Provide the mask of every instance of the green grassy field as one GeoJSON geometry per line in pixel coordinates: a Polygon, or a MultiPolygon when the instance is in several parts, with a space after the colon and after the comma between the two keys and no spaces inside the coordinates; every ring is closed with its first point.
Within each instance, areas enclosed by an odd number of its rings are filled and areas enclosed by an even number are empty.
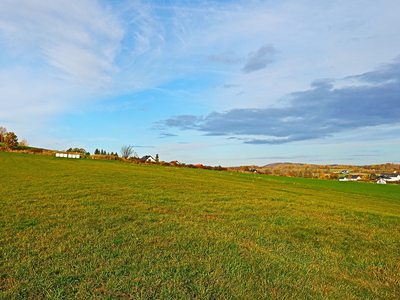
{"type": "Polygon", "coordinates": [[[81,160],[0,152],[0,299],[267,299],[400,299],[400,186],[394,186],[276,177],[124,163],[107,161],[81,160]]]}

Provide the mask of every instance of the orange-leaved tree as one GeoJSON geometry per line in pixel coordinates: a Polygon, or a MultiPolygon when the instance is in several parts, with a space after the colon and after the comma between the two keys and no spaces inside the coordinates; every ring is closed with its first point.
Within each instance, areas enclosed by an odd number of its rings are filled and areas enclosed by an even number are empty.
{"type": "Polygon", "coordinates": [[[4,142],[8,148],[13,147],[18,145],[18,139],[15,133],[13,132],[9,132],[4,135],[4,142]]]}

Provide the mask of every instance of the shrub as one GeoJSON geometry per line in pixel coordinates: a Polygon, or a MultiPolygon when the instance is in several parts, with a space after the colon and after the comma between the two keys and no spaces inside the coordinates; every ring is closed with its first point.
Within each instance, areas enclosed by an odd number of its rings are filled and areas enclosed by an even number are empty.
{"type": "Polygon", "coordinates": [[[126,162],[127,160],[121,157],[116,156],[112,155],[101,155],[93,154],[95,155],[91,155],[90,158],[93,159],[104,160],[108,160],[121,161],[126,162]]]}
{"type": "Polygon", "coordinates": [[[29,146],[29,144],[27,140],[25,139],[24,139],[18,143],[20,144],[18,145],[23,146],[29,146]]]}
{"type": "Polygon", "coordinates": [[[27,150],[34,149],[28,146],[22,145],[18,145],[12,148],[15,150],[27,150]]]}

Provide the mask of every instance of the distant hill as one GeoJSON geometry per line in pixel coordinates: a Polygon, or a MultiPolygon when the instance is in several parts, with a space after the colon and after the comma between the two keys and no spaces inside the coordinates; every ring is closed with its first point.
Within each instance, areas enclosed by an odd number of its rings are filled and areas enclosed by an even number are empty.
{"type": "Polygon", "coordinates": [[[304,165],[304,163],[299,163],[283,162],[276,162],[278,163],[273,163],[262,166],[261,168],[272,168],[282,165],[304,165]]]}

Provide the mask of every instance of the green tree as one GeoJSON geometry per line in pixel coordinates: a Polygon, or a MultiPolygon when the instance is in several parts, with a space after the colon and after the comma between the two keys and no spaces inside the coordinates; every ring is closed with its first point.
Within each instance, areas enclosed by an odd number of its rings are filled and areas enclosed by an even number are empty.
{"type": "Polygon", "coordinates": [[[159,162],[159,155],[157,153],[155,157],[156,162],[159,162]]]}
{"type": "Polygon", "coordinates": [[[95,152],[93,153],[97,155],[100,154],[100,150],[96,148],[95,152]]]}
{"type": "Polygon", "coordinates": [[[70,152],[79,153],[83,155],[86,155],[87,151],[83,148],[70,148],[65,152],[70,152]]]}
{"type": "Polygon", "coordinates": [[[4,143],[5,143],[7,147],[13,147],[18,145],[18,139],[15,133],[13,132],[9,132],[4,135],[4,143]]]}

